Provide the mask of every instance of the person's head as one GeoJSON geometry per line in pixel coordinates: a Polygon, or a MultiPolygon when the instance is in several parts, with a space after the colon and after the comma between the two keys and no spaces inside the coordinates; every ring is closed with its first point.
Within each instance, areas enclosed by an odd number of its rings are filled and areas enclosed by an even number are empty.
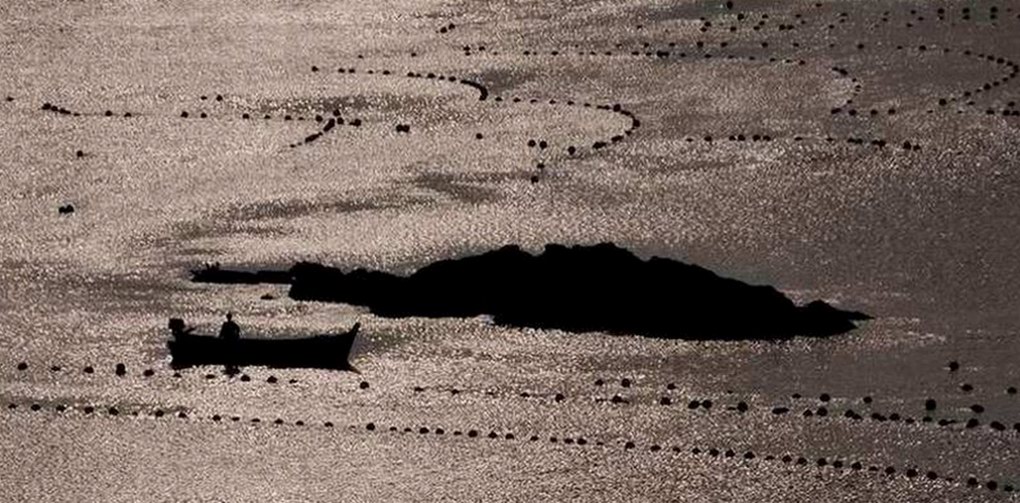
{"type": "Polygon", "coordinates": [[[232,321],[233,314],[231,313],[233,312],[228,312],[226,315],[227,322],[228,321],[232,321]]]}

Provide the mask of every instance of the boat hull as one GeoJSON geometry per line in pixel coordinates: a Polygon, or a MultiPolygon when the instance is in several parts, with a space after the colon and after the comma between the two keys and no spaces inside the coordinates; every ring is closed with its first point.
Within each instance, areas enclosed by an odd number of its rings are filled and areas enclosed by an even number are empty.
{"type": "Polygon", "coordinates": [[[262,339],[244,338],[232,341],[210,336],[176,332],[168,344],[172,359],[171,366],[176,369],[205,365],[248,366],[261,366],[277,368],[311,368],[341,370],[352,370],[348,357],[357,332],[356,328],[347,333],[291,339],[262,339]]]}

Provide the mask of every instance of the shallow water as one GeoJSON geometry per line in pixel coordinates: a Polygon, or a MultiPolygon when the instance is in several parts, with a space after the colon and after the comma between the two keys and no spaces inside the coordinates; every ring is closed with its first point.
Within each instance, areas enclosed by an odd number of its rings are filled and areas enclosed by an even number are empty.
{"type": "Polygon", "coordinates": [[[1010,498],[1003,486],[1017,483],[1018,397],[1018,299],[1016,132],[1014,79],[976,93],[1012,70],[976,54],[1015,59],[1020,10],[1006,3],[738,2],[732,12],[716,2],[439,3],[227,2],[103,2],[0,5],[0,101],[0,178],[0,461],[0,489],[9,501],[419,501],[423,500],[734,501],[981,501],[1010,498]],[[547,242],[592,243],[610,239],[638,253],[684,259],[746,281],[775,285],[799,300],[818,298],[877,316],[859,330],[836,338],[778,343],[669,341],[493,327],[484,320],[379,319],[351,306],[291,302],[281,287],[192,285],[186,271],[207,262],[275,268],[305,259],[406,272],[434,260],[518,242],[535,251],[547,242]],[[245,368],[252,381],[228,380],[215,369],[190,369],[173,378],[165,348],[167,318],[178,315],[211,331],[229,309],[249,332],[287,336],[364,326],[352,360],[362,374],[245,368]],[[347,122],[310,144],[290,147],[321,127],[313,119],[336,108],[347,122]],[[460,83],[405,76],[408,71],[471,79],[489,87],[489,99],[460,83]],[[628,136],[629,118],[585,104],[620,104],[642,121],[628,136]],[[995,490],[967,488],[968,476],[996,481],[995,490]],[[45,101],[82,114],[77,118],[39,109],[45,101]],[[529,139],[548,141],[548,150],[526,146],[529,139]],[[409,135],[395,133],[395,124],[411,124],[409,135]]]}

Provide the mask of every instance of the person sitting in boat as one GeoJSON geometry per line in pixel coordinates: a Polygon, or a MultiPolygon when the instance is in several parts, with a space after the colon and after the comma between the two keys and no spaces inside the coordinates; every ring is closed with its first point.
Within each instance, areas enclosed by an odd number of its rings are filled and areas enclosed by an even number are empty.
{"type": "Polygon", "coordinates": [[[232,319],[232,313],[226,313],[226,320],[222,325],[219,333],[219,337],[226,340],[233,341],[240,339],[240,327],[232,319]]]}
{"type": "Polygon", "coordinates": [[[180,318],[171,318],[169,321],[168,326],[175,337],[178,336],[191,334],[193,327],[186,327],[184,320],[180,318]]]}

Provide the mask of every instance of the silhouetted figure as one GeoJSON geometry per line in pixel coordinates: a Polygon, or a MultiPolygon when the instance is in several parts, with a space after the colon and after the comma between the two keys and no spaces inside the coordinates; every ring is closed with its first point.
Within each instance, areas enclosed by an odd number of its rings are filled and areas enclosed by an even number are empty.
{"type": "MultiPolygon", "coordinates": [[[[172,318],[169,320],[168,327],[174,336],[185,335],[189,334],[193,331],[193,327],[186,327],[184,320],[179,318],[172,318]]],[[[91,367],[86,367],[86,373],[91,373],[91,367]]]]}
{"type": "MultiPolygon", "coordinates": [[[[240,338],[240,327],[232,319],[232,313],[227,312],[226,320],[221,326],[219,337],[226,341],[238,341],[240,338]]],[[[231,355],[228,362],[224,368],[224,373],[229,376],[233,376],[240,373],[240,368],[235,362],[236,355],[231,355]]]]}
{"type": "Polygon", "coordinates": [[[240,327],[232,319],[232,313],[227,313],[225,322],[221,326],[219,337],[225,340],[234,341],[240,339],[240,327]]]}

